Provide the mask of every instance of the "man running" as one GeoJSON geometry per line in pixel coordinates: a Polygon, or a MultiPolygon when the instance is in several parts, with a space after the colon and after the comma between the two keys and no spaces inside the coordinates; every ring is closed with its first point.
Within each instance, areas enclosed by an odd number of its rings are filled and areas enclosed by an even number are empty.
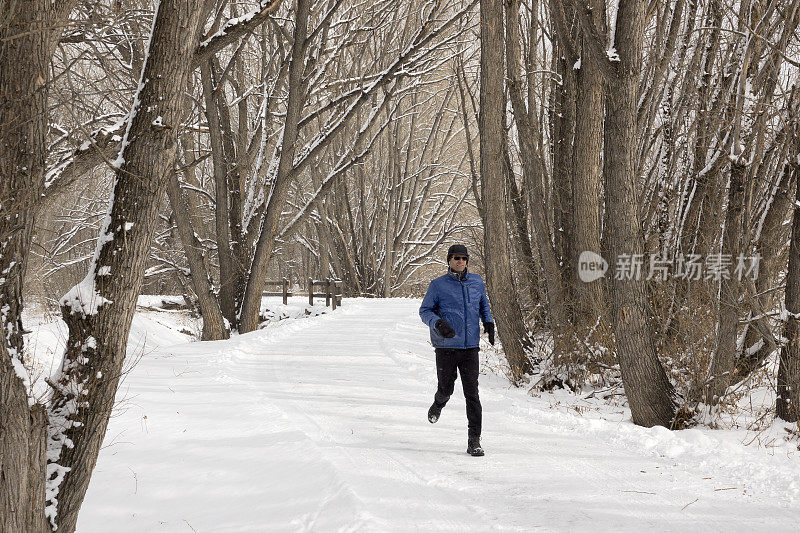
{"type": "Polygon", "coordinates": [[[492,345],[494,344],[494,322],[492,317],[483,279],[478,275],[467,271],[469,256],[465,245],[457,244],[450,247],[447,254],[448,273],[433,280],[430,284],[419,311],[422,321],[429,326],[431,341],[435,349],[438,384],[433,403],[428,412],[428,421],[435,423],[453,392],[457,371],[460,375],[465,398],[468,423],[468,453],[473,456],[484,456],[484,451],[480,444],[482,410],[478,392],[480,319],[492,345]]]}

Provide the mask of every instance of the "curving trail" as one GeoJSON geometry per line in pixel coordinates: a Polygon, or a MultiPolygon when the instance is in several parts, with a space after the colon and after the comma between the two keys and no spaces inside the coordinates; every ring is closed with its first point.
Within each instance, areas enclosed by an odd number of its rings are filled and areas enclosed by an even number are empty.
{"type": "MultiPolygon", "coordinates": [[[[287,321],[226,341],[165,346],[143,356],[120,390],[122,404],[113,420],[77,527],[80,532],[123,531],[229,532],[240,531],[643,531],[795,531],[800,517],[800,456],[740,445],[741,434],[696,429],[677,433],[633,427],[623,409],[589,403],[564,393],[531,397],[486,369],[481,379],[486,457],[466,456],[466,417],[460,384],[437,425],[428,424],[426,414],[435,386],[433,352],[417,313],[419,301],[353,299],[333,314],[287,321]]],[[[492,352],[482,352],[492,366],[492,352]]]]}

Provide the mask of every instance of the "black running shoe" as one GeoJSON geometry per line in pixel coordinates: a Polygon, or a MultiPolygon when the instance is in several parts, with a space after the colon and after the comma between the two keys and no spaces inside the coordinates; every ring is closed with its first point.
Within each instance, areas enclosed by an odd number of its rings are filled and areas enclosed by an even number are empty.
{"type": "Polygon", "coordinates": [[[428,411],[428,419],[430,423],[436,423],[440,416],[442,408],[435,403],[431,405],[428,411]]]}
{"type": "Polygon", "coordinates": [[[484,451],[480,444],[480,436],[470,436],[468,439],[468,444],[467,453],[473,456],[484,456],[484,451]]]}

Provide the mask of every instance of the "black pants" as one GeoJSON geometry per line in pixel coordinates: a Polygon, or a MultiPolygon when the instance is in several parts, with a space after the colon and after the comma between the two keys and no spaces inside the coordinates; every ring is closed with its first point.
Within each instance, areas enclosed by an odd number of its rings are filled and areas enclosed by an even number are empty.
{"type": "Polygon", "coordinates": [[[438,406],[443,407],[448,401],[454,390],[454,385],[457,375],[457,370],[460,375],[463,390],[466,401],[466,410],[468,422],[468,431],[470,436],[481,436],[482,410],[478,390],[479,360],[478,354],[479,350],[477,347],[468,349],[453,349],[435,348],[438,383],[434,401],[438,406]]]}

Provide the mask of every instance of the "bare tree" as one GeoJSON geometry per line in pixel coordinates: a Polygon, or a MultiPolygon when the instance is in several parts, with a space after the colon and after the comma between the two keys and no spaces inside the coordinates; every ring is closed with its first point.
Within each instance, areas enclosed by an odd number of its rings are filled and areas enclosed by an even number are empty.
{"type": "MultiPolygon", "coordinates": [[[[572,188],[573,230],[572,228],[574,246],[568,259],[571,291],[574,296],[573,319],[580,335],[585,335],[583,330],[593,327],[603,313],[602,284],[598,282],[587,283],[580,280],[578,273],[579,254],[586,250],[600,254],[600,186],[602,170],[601,155],[603,144],[603,77],[591,54],[585,52],[586,44],[576,48],[584,51],[582,56],[569,61],[576,72],[575,131],[574,139],[572,188]],[[577,69],[574,62],[581,60],[577,69]]],[[[605,8],[603,0],[592,0],[587,23],[593,24],[596,34],[605,35],[605,8]]],[[[593,38],[582,31],[577,41],[581,43],[593,38]]],[[[562,35],[562,41],[570,37],[562,35]]]]}
{"type": "MultiPolygon", "coordinates": [[[[518,141],[524,181],[529,197],[533,231],[540,259],[543,277],[546,281],[546,291],[551,330],[555,341],[554,350],[558,353],[564,353],[567,349],[565,342],[568,335],[566,331],[569,320],[568,304],[563,277],[548,216],[549,211],[545,195],[545,185],[548,172],[542,154],[534,144],[543,134],[533,108],[535,104],[532,98],[525,96],[520,65],[521,54],[519,45],[521,38],[518,27],[519,11],[519,2],[510,2],[507,8],[507,68],[509,83],[509,93],[518,135],[518,141]]],[[[538,22],[534,18],[529,29],[528,56],[528,68],[532,69],[536,46],[534,25],[538,22]]],[[[532,80],[528,79],[528,90],[532,92],[532,80]]]]}
{"type": "Polygon", "coordinates": [[[305,51],[308,29],[309,3],[305,0],[297,0],[295,26],[292,42],[292,48],[288,71],[288,93],[283,131],[280,146],[280,154],[267,201],[265,215],[262,220],[258,239],[242,304],[242,311],[240,317],[240,331],[245,332],[257,329],[261,300],[266,274],[266,263],[272,251],[273,239],[277,232],[280,214],[290,185],[289,175],[294,159],[305,89],[303,78],[306,66],[305,59],[305,51]]]}
{"type": "MultiPolygon", "coordinates": [[[[579,9],[583,29],[593,37],[586,40],[587,52],[606,75],[605,162],[606,207],[608,212],[611,257],[642,257],[644,246],[639,216],[640,211],[637,192],[635,153],[637,126],[636,120],[638,77],[640,71],[645,18],[644,3],[637,0],[619,0],[612,48],[606,49],[587,13],[579,9]]],[[[634,422],[639,425],[648,426],[660,425],[670,427],[674,413],[672,387],[656,354],[652,331],[648,322],[648,306],[644,280],[625,276],[614,276],[611,285],[611,298],[617,355],[634,422]]]]}
{"type": "Polygon", "coordinates": [[[506,134],[504,126],[505,104],[503,77],[504,58],[503,3],[496,0],[482,0],[480,8],[481,16],[481,79],[480,106],[480,169],[482,188],[482,202],[485,214],[484,223],[487,282],[493,313],[499,325],[498,329],[511,370],[513,382],[519,382],[530,369],[530,363],[526,349],[529,345],[528,334],[515,298],[509,288],[512,284],[506,213],[506,172],[504,168],[504,146],[506,134]]]}
{"type": "Polygon", "coordinates": [[[0,143],[0,310],[0,397],[0,511],[0,531],[44,531],[46,523],[42,510],[44,506],[44,442],[47,419],[43,406],[29,404],[28,395],[29,380],[23,366],[23,330],[21,317],[23,304],[23,284],[29,256],[34,221],[32,209],[44,187],[48,120],[47,110],[50,76],[49,65],[66,18],[74,2],[41,0],[34,2],[5,2],[0,21],[0,143]]]}
{"type": "MultiPolygon", "coordinates": [[[[796,191],[793,211],[791,235],[785,293],[785,309],[787,314],[783,331],[785,342],[780,351],[777,387],[776,413],[779,418],[791,422],[800,421],[800,321],[798,317],[800,313],[800,212],[797,207],[800,203],[800,160],[795,156],[794,160],[789,164],[792,170],[796,191]]],[[[795,154],[800,152],[800,120],[795,114],[790,120],[795,154]]],[[[798,88],[794,86],[792,97],[798,99],[798,88]]]]}
{"type": "Polygon", "coordinates": [[[114,199],[100,233],[96,254],[86,278],[62,299],[62,312],[70,331],[59,377],[53,382],[53,396],[49,410],[48,449],[48,515],[52,525],[66,531],[74,531],[79,511],[104,437],[126,353],[127,339],[154,231],[154,223],[174,164],[183,97],[190,63],[200,29],[201,1],[177,2],[165,0],[159,4],[154,19],[148,54],[128,120],[120,154],[115,164],[117,168],[114,199]]]}

